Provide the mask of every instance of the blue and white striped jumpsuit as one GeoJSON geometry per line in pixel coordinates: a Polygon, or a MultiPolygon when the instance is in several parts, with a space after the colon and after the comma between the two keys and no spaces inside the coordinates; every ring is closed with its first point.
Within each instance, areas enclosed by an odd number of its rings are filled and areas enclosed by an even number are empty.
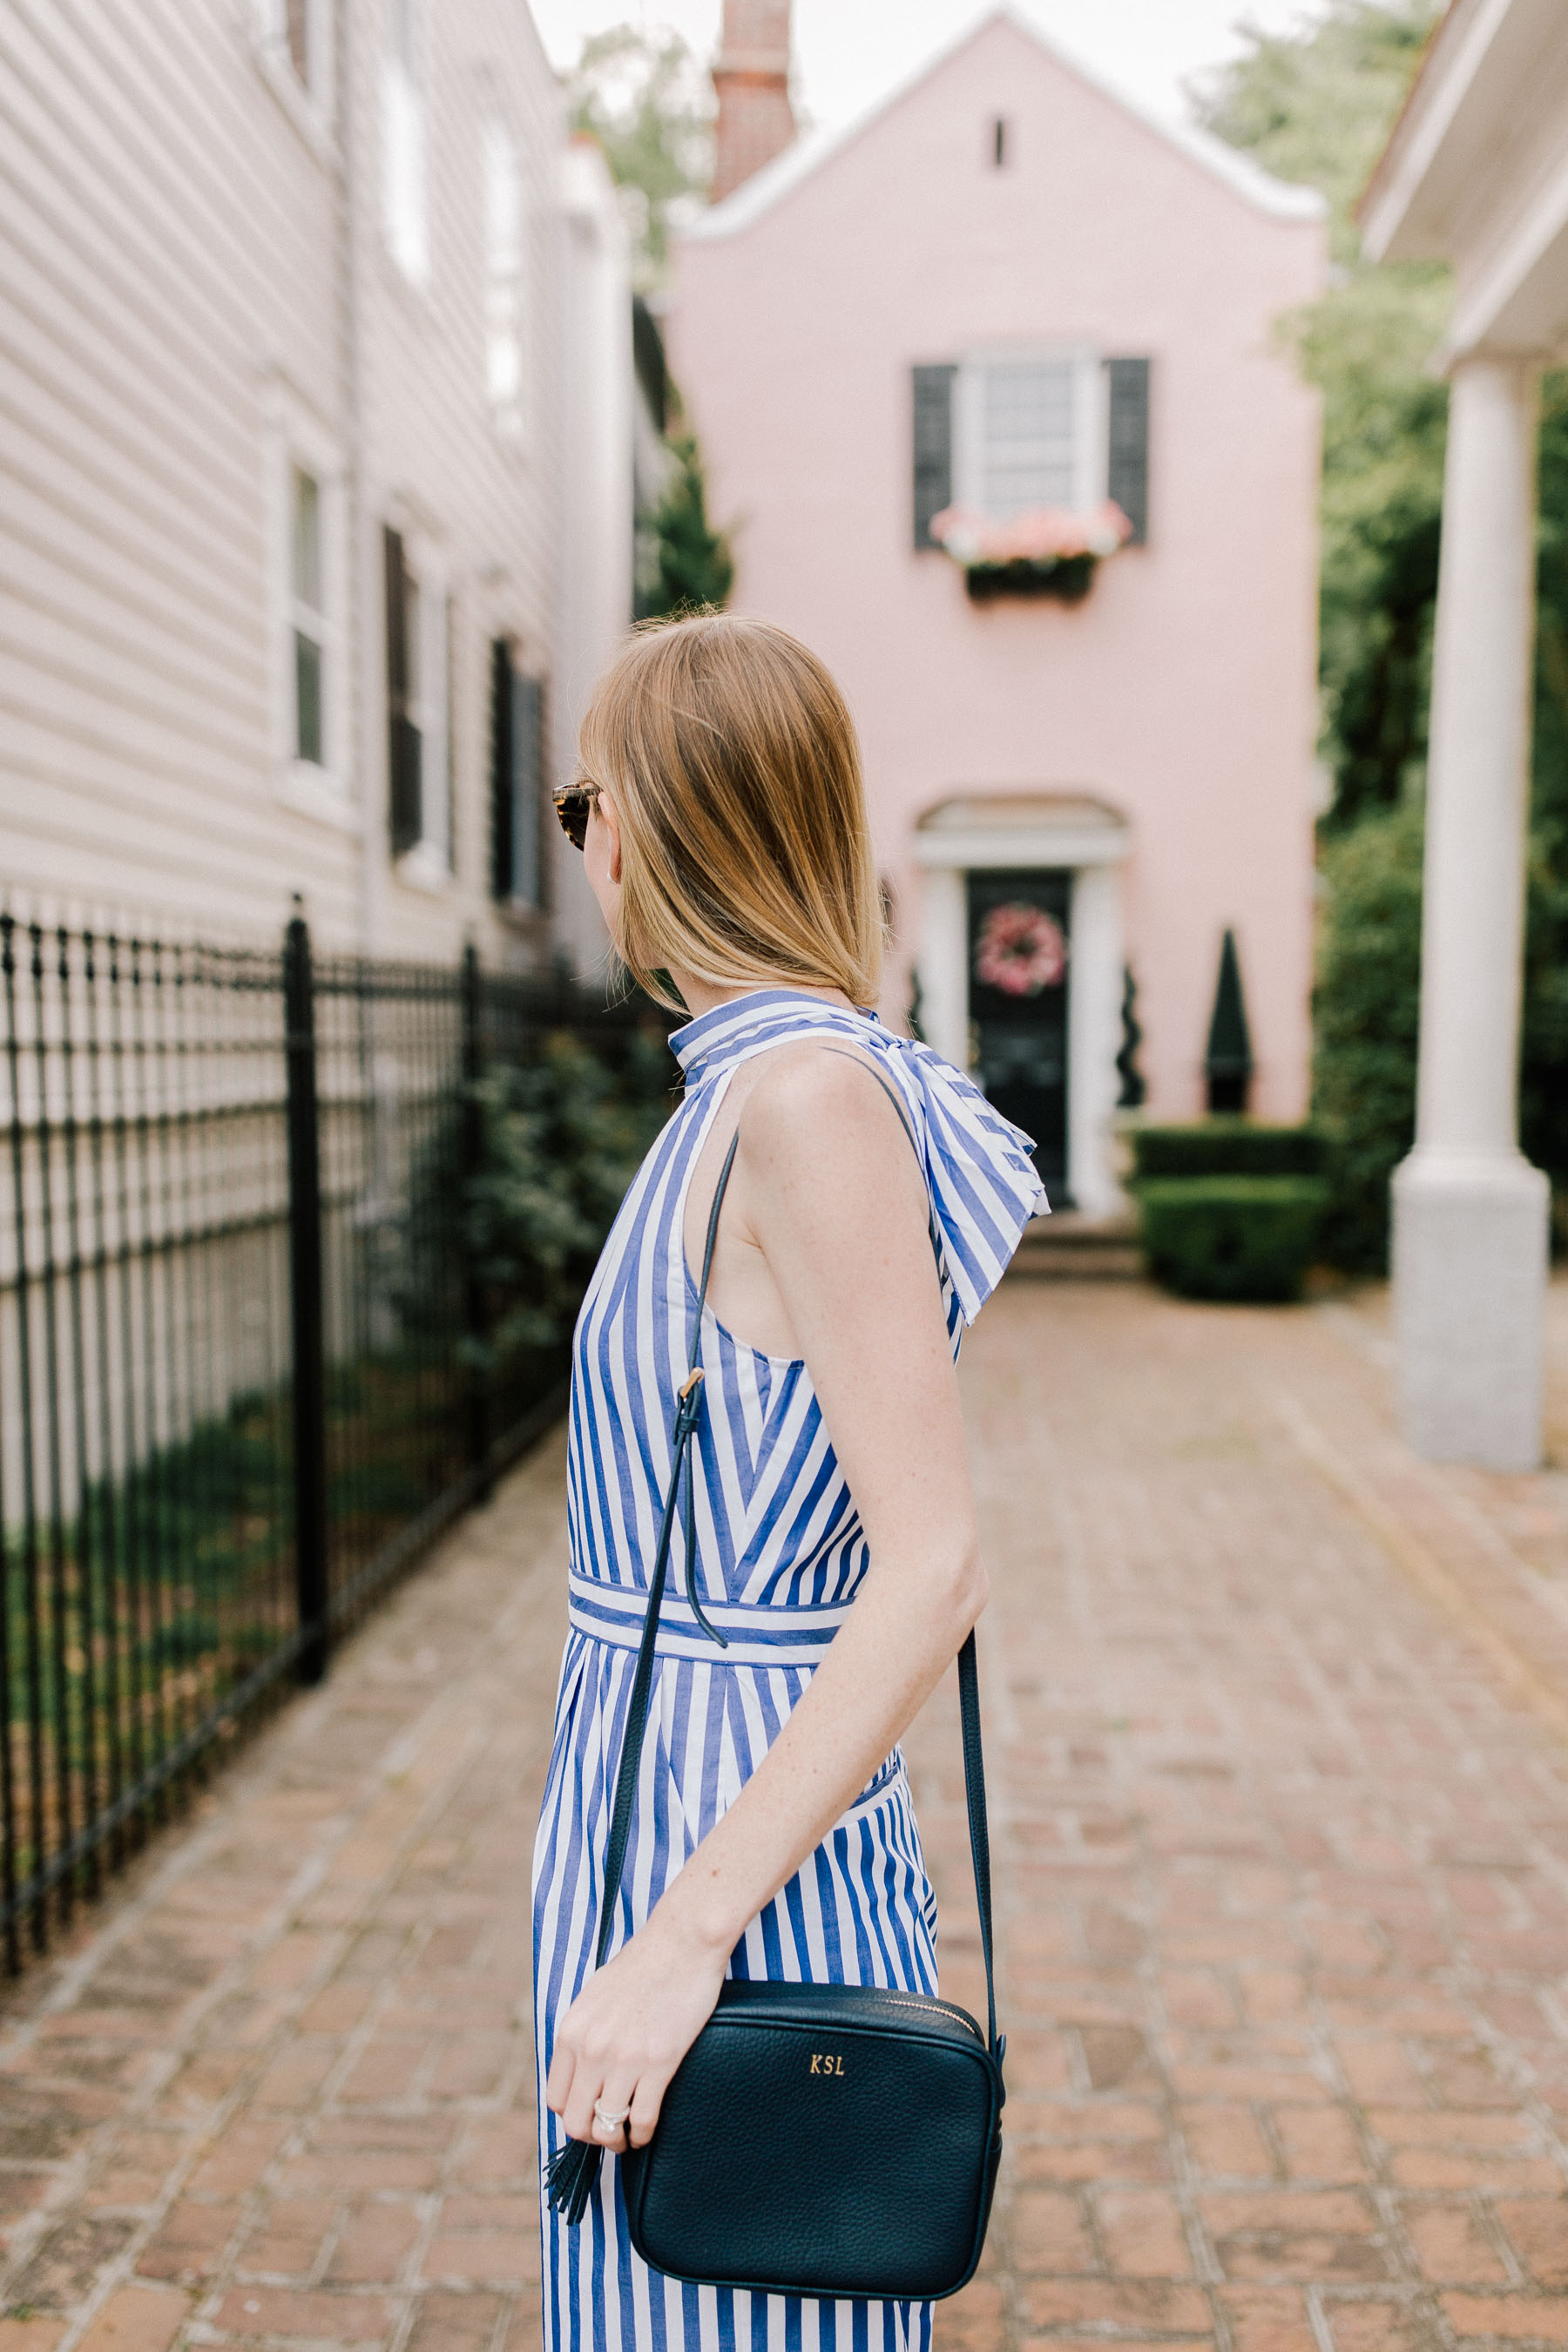
{"type": "MultiPolygon", "coordinates": [[[[591,1968],[613,1787],[656,1533],[668,1485],[674,1399],[688,1366],[697,1297],[682,1239],[688,1183],[736,1066],[784,1040],[813,1035],[868,1050],[898,1090],[922,1152],[943,1262],[943,1297],[953,1346],[1005,1270],[1024,1224],[1046,1205],[1025,1138],[997,1116],[970,1082],[924,1046],[893,1037],[875,1020],[789,990],[765,990],[729,1003],[675,1033],[688,1090],[628,1192],[588,1290],[574,1335],[569,1454],[570,1623],[534,1866],[535,2010],[542,2165],[563,2135],[542,2103],[555,2031],[591,1968]]],[[[699,1632],[688,1603],[679,1519],[614,1950],[627,1937],[754,1770],[843,1621],[868,1562],[868,1549],[803,1361],[765,1356],[732,1338],[708,1309],[703,1321],[706,1412],[696,1436],[697,1585],[708,1615],[729,1637],[721,1653],[699,1632]]],[[[587,2215],[574,2231],[544,2208],[542,2294],[547,2352],[926,2352],[931,2339],[930,2304],[818,2301],[687,2285],[649,2270],[631,2249],[616,2160],[605,2160],[587,2215]]],[[[857,1983],[936,1992],[936,1920],[903,1760],[896,1749],[805,1866],[749,1926],[730,1963],[735,1977],[857,1983]]]]}

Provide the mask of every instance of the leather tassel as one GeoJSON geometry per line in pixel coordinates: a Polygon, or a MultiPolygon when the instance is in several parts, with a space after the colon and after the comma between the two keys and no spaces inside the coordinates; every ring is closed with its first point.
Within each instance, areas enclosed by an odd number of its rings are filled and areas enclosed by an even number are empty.
{"type": "Polygon", "coordinates": [[[549,2204],[563,2215],[569,2227],[580,2224],[592,2195],[600,2168],[602,2149],[596,2145],[568,2139],[550,2160],[544,2176],[549,2204]]]}

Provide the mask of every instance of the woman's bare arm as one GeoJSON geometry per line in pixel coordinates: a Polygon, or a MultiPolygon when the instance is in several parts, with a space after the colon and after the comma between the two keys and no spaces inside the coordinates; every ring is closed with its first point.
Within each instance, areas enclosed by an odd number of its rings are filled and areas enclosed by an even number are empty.
{"type": "Polygon", "coordinates": [[[954,1655],[986,1600],[955,1378],[925,1219],[924,1190],[905,1133],[874,1078],[844,1055],[798,1047],[775,1055],[750,1088],[740,1117],[741,1145],[725,1209],[759,1245],[808,1370],[869,1544],[871,1567],[822,1664],[757,1770],[669,1886],[642,1929],[588,1984],[561,2026],[546,2092],[574,2137],[594,2137],[593,2105],[629,2109],[632,2144],[649,2138],[668,2079],[713,2008],[730,1954],[752,1920],[826,1835],[899,1738],[954,1655]]]}

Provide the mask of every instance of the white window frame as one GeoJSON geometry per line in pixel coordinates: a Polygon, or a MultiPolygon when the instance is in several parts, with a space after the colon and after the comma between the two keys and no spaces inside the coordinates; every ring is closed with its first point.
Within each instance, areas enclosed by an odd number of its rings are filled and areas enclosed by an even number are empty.
{"type": "Polygon", "coordinates": [[[426,287],[430,275],[428,27],[426,0],[384,0],[381,120],[383,225],[387,251],[405,281],[418,289],[426,287]],[[396,37],[400,16],[408,35],[405,51],[396,37]]]}
{"type": "Polygon", "coordinates": [[[272,385],[266,395],[268,499],[267,593],[270,653],[271,759],[274,790],[288,805],[342,830],[359,831],[362,814],[351,801],[348,782],[352,768],[349,713],[347,509],[345,470],[342,452],[304,404],[283,386],[272,385]],[[299,611],[294,591],[293,509],[295,468],[310,474],[318,485],[322,603],[317,620],[321,647],[321,759],[301,760],[297,753],[295,630],[299,611]]]}
{"type": "Polygon", "coordinates": [[[450,709],[451,598],[447,574],[440,546],[426,530],[395,509],[388,519],[402,537],[405,570],[416,591],[418,609],[417,645],[412,648],[416,690],[406,704],[407,715],[420,733],[420,838],[395,860],[394,870],[400,880],[420,889],[443,892],[454,882],[451,854],[452,780],[449,714],[450,709]]]}
{"type": "Polygon", "coordinates": [[[1073,368],[1073,489],[1068,504],[1073,511],[1088,513],[1100,505],[1107,494],[1109,458],[1109,401],[1106,373],[1100,353],[1084,345],[1063,343],[988,348],[967,353],[960,362],[955,388],[954,424],[954,503],[985,514],[984,395],[986,373],[992,366],[1067,362],[1073,368]]]}
{"type": "Polygon", "coordinates": [[[331,159],[335,113],[336,50],[332,0],[304,0],[306,14],[307,80],[302,82],[296,69],[288,41],[287,0],[252,0],[252,50],[265,80],[296,128],[323,160],[331,159]]]}
{"type": "Polygon", "coordinates": [[[497,434],[512,447],[521,449],[527,438],[530,301],[530,216],[521,141],[507,118],[493,105],[486,113],[480,131],[480,187],[483,248],[486,392],[489,414],[497,434]],[[507,196],[500,188],[501,174],[510,174],[510,221],[500,218],[507,196]]]}

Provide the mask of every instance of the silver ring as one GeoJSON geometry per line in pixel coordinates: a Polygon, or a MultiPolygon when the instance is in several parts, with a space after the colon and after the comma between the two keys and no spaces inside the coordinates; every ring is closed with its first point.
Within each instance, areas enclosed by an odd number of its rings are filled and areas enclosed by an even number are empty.
{"type": "Polygon", "coordinates": [[[620,2110],[608,2110],[601,2101],[596,2101],[594,2107],[594,2118],[600,2126],[608,2131],[616,2131],[626,2123],[631,2111],[629,2106],[620,2110]]]}

